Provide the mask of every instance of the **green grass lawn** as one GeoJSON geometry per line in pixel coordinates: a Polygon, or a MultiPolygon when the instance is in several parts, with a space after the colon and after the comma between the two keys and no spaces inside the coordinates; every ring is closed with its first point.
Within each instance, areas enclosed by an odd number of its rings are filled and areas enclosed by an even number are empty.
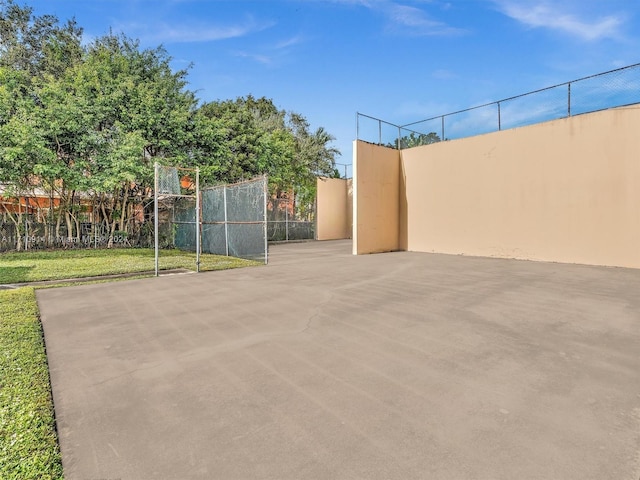
{"type": "Polygon", "coordinates": [[[8,480],[62,479],[62,467],[55,426],[47,362],[37,305],[33,287],[24,287],[19,289],[0,291],[0,478],[8,480]]]}
{"type": "MultiPolygon", "coordinates": [[[[56,280],[115,274],[124,274],[148,272],[154,272],[154,251],[150,249],[97,249],[90,250],[41,251],[31,252],[16,252],[0,254],[0,284],[9,284],[48,280],[56,280]]],[[[161,250],[159,260],[159,266],[161,270],[181,268],[196,270],[195,254],[176,250],[161,250]]],[[[260,262],[216,255],[202,254],[200,258],[200,270],[204,271],[234,268],[261,264],[260,262]]]]}
{"type": "MultiPolygon", "coordinates": [[[[0,480],[33,480],[62,479],[62,466],[55,425],[49,375],[41,323],[33,286],[10,290],[0,290],[0,480]]],[[[149,272],[154,270],[154,250],[130,249],[78,250],[4,253],[0,255],[0,284],[20,283],[47,280],[59,280],[115,274],[149,272]]],[[[263,263],[216,255],[201,255],[201,271],[216,270],[258,265],[263,263]]],[[[195,270],[195,254],[172,250],[162,250],[160,257],[160,269],[185,268],[195,270]]]]}

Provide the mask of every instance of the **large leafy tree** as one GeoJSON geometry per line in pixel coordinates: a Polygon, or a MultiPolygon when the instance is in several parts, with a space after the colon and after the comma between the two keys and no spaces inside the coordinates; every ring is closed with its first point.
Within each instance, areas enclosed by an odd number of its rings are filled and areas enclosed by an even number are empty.
{"type": "MultiPolygon", "coordinates": [[[[4,196],[17,199],[33,196],[39,183],[34,173],[33,164],[46,164],[52,159],[52,151],[48,149],[37,118],[33,113],[38,111],[35,100],[29,93],[27,74],[5,67],[0,67],[0,184],[4,196]]],[[[11,208],[3,201],[0,213],[6,219],[10,219],[16,227],[16,250],[22,250],[23,227],[22,216],[24,211],[21,207],[11,208]]]]}
{"type": "Polygon", "coordinates": [[[128,232],[135,205],[143,201],[152,186],[153,161],[181,164],[190,145],[186,127],[190,121],[195,105],[194,94],[184,89],[186,71],[173,72],[169,65],[170,58],[163,49],[141,50],[136,42],[122,36],[110,35],[97,40],[88,47],[82,62],[70,69],[59,79],[51,78],[42,90],[43,103],[51,147],[56,149],[58,164],[56,168],[64,169],[67,179],[59,193],[67,200],[79,190],[93,193],[98,210],[111,238],[116,230],[128,232]]]}
{"type": "MultiPolygon", "coordinates": [[[[82,32],[73,19],[62,25],[54,15],[34,16],[31,8],[17,6],[13,0],[0,0],[0,177],[6,196],[46,191],[59,207],[52,215],[58,237],[64,225],[68,237],[77,237],[88,195],[93,198],[94,219],[98,217],[111,237],[116,230],[128,231],[133,215],[138,215],[152,193],[153,162],[180,166],[200,166],[204,183],[230,182],[267,174],[274,194],[313,191],[316,175],[332,175],[337,151],[329,145],[334,138],[321,128],[313,132],[303,115],[278,109],[271,99],[250,96],[200,104],[187,86],[187,70],[172,71],[170,57],[163,48],[142,49],[138,42],[123,35],[107,35],[84,47],[80,44],[82,32]]],[[[20,217],[9,211],[17,225],[22,225],[20,217]]]]}
{"type": "Polygon", "coordinates": [[[198,131],[199,135],[202,140],[199,144],[202,148],[198,153],[198,159],[203,167],[203,179],[210,182],[221,181],[235,181],[253,177],[262,173],[258,160],[263,154],[265,130],[259,124],[260,113],[258,109],[253,109],[256,102],[251,96],[247,99],[241,98],[233,100],[206,103],[199,107],[198,116],[203,120],[202,126],[206,126],[206,138],[198,131]]]}
{"type": "Polygon", "coordinates": [[[340,153],[329,144],[335,139],[322,128],[311,133],[308,121],[300,114],[278,109],[271,99],[248,96],[230,100],[206,103],[199,108],[198,115],[204,117],[208,142],[199,142],[203,148],[198,155],[207,179],[214,180],[234,181],[262,174],[269,175],[271,188],[274,194],[308,188],[315,183],[316,176],[333,174],[336,155],[340,153]]]}
{"type": "MultiPolygon", "coordinates": [[[[79,61],[81,54],[80,40],[82,32],[72,20],[62,27],[54,16],[33,17],[31,8],[18,6],[11,0],[4,1],[0,2],[0,176],[5,196],[34,195],[36,189],[52,185],[48,176],[41,176],[55,157],[55,151],[49,148],[42,120],[40,89],[45,82],[45,77],[54,77],[79,61]]],[[[16,223],[18,233],[22,233],[21,208],[5,208],[3,213],[16,223]]],[[[17,235],[16,248],[20,250],[22,235],[17,235]]]]}
{"type": "Polygon", "coordinates": [[[399,149],[409,148],[437,143],[441,141],[440,137],[434,132],[426,134],[414,132],[410,132],[410,134],[402,137],[394,142],[393,148],[401,148],[399,149]]]}
{"type": "Polygon", "coordinates": [[[58,18],[52,15],[34,16],[32,8],[19,6],[12,0],[0,0],[0,66],[9,67],[26,73],[30,79],[38,79],[45,73],[56,74],[62,72],[71,64],[78,60],[81,55],[81,42],[82,29],[76,25],[75,20],[68,20],[66,24],[60,25],[58,18]]]}

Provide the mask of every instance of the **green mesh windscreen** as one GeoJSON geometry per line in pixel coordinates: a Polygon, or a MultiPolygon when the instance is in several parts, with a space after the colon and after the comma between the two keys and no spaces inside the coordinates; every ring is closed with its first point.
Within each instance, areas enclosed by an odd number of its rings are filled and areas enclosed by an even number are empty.
{"type": "Polygon", "coordinates": [[[265,216],[266,186],[266,178],[262,177],[256,180],[229,185],[220,186],[204,189],[202,193],[202,251],[206,253],[225,254],[236,257],[261,260],[266,258],[266,220],[265,216]]]}
{"type": "Polygon", "coordinates": [[[175,167],[158,166],[157,169],[158,195],[179,195],[181,192],[180,181],[177,168],[175,167]]]}

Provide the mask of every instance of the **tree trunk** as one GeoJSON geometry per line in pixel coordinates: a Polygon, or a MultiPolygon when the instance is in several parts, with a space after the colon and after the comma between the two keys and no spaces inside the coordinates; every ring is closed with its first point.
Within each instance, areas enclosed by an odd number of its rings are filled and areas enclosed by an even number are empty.
{"type": "MultiPolygon", "coordinates": [[[[19,211],[15,218],[16,218],[14,222],[16,226],[16,250],[19,251],[23,250],[23,236],[22,236],[20,231],[22,223],[22,213],[19,211]]],[[[12,220],[14,219],[12,215],[12,220]]]]}
{"type": "Polygon", "coordinates": [[[106,211],[104,197],[103,197],[100,202],[100,206],[102,213],[102,218],[101,223],[104,223],[104,226],[108,228],[109,225],[108,220],[108,215],[106,211]]]}
{"type": "Polygon", "coordinates": [[[72,221],[71,214],[68,209],[67,211],[66,209],[64,216],[65,214],[65,221],[67,228],[67,234],[66,238],[69,243],[72,241],[73,235],[72,236],[73,229],[73,225],[72,221]]]}
{"type": "MultiPolygon", "coordinates": [[[[64,220],[67,225],[67,229],[69,227],[67,220],[68,213],[70,208],[70,196],[63,186],[60,191],[60,199],[56,224],[56,240],[63,240],[63,237],[60,232],[60,229],[64,220]]],[[[71,231],[67,230],[67,238],[71,235],[71,231]]]]}
{"type": "Polygon", "coordinates": [[[77,229],[74,230],[74,228],[77,224],[76,220],[76,216],[74,212],[75,190],[71,191],[69,206],[68,205],[66,220],[67,218],[67,225],[69,229],[67,233],[68,241],[73,242],[75,237],[79,236],[79,233],[77,229]]]}
{"type": "Polygon", "coordinates": [[[111,218],[110,220],[111,224],[109,230],[109,234],[108,239],[107,248],[113,248],[113,238],[117,225],[117,219],[114,214],[120,205],[119,200],[115,200],[114,205],[111,212],[111,218]]]}
{"type": "Polygon", "coordinates": [[[123,193],[121,213],[119,223],[119,231],[126,231],[126,226],[128,203],[127,205],[128,197],[128,187],[125,187],[123,193]]]}
{"type": "Polygon", "coordinates": [[[110,229],[107,246],[107,248],[112,248],[113,246],[113,240],[115,229],[116,231],[117,221],[113,219],[111,224],[110,229]]]}
{"type": "Polygon", "coordinates": [[[57,215],[56,220],[55,230],[56,242],[60,237],[60,228],[62,224],[62,209],[60,208],[57,215]]]}
{"type": "Polygon", "coordinates": [[[19,201],[18,203],[18,212],[14,214],[8,211],[8,209],[3,205],[5,212],[5,218],[8,217],[14,225],[15,227],[16,238],[14,239],[15,241],[16,250],[21,252],[22,248],[22,236],[20,232],[20,228],[22,220],[22,213],[20,212],[19,201]]]}

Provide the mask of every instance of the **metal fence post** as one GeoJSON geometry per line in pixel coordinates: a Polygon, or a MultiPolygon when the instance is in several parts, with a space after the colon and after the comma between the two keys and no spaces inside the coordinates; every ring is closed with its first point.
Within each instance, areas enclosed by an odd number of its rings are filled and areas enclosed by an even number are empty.
{"type": "Polygon", "coordinates": [[[568,115],[570,118],[571,114],[571,82],[568,82],[568,115]]]}
{"type": "Polygon", "coordinates": [[[223,187],[223,195],[224,217],[225,239],[225,248],[226,256],[229,256],[229,246],[228,223],[227,200],[227,187],[225,184],[223,187]]]}
{"type": "Polygon", "coordinates": [[[498,112],[498,130],[501,130],[501,107],[500,102],[497,102],[498,112]]]}
{"type": "Polygon", "coordinates": [[[263,225],[264,247],[264,260],[265,264],[268,264],[268,216],[267,209],[268,181],[267,176],[263,174],[263,225]]]}
{"type": "Polygon", "coordinates": [[[288,243],[289,239],[289,221],[288,208],[290,203],[290,199],[287,198],[287,201],[285,205],[285,239],[288,243]]]}
{"type": "Polygon", "coordinates": [[[24,251],[28,250],[28,209],[27,198],[25,195],[25,211],[24,224],[25,228],[24,245],[24,251]]]}
{"type": "Polygon", "coordinates": [[[159,242],[158,235],[159,237],[158,202],[158,186],[159,182],[158,175],[158,169],[159,167],[157,161],[154,164],[154,254],[155,274],[156,278],[159,274],[159,242]]]}
{"type": "Polygon", "coordinates": [[[442,134],[441,141],[445,141],[445,125],[444,114],[441,118],[441,124],[442,134]]]}
{"type": "Polygon", "coordinates": [[[200,199],[199,176],[199,166],[196,169],[196,209],[195,216],[196,244],[196,271],[200,273],[200,269],[201,231],[201,204],[200,199]]]}

